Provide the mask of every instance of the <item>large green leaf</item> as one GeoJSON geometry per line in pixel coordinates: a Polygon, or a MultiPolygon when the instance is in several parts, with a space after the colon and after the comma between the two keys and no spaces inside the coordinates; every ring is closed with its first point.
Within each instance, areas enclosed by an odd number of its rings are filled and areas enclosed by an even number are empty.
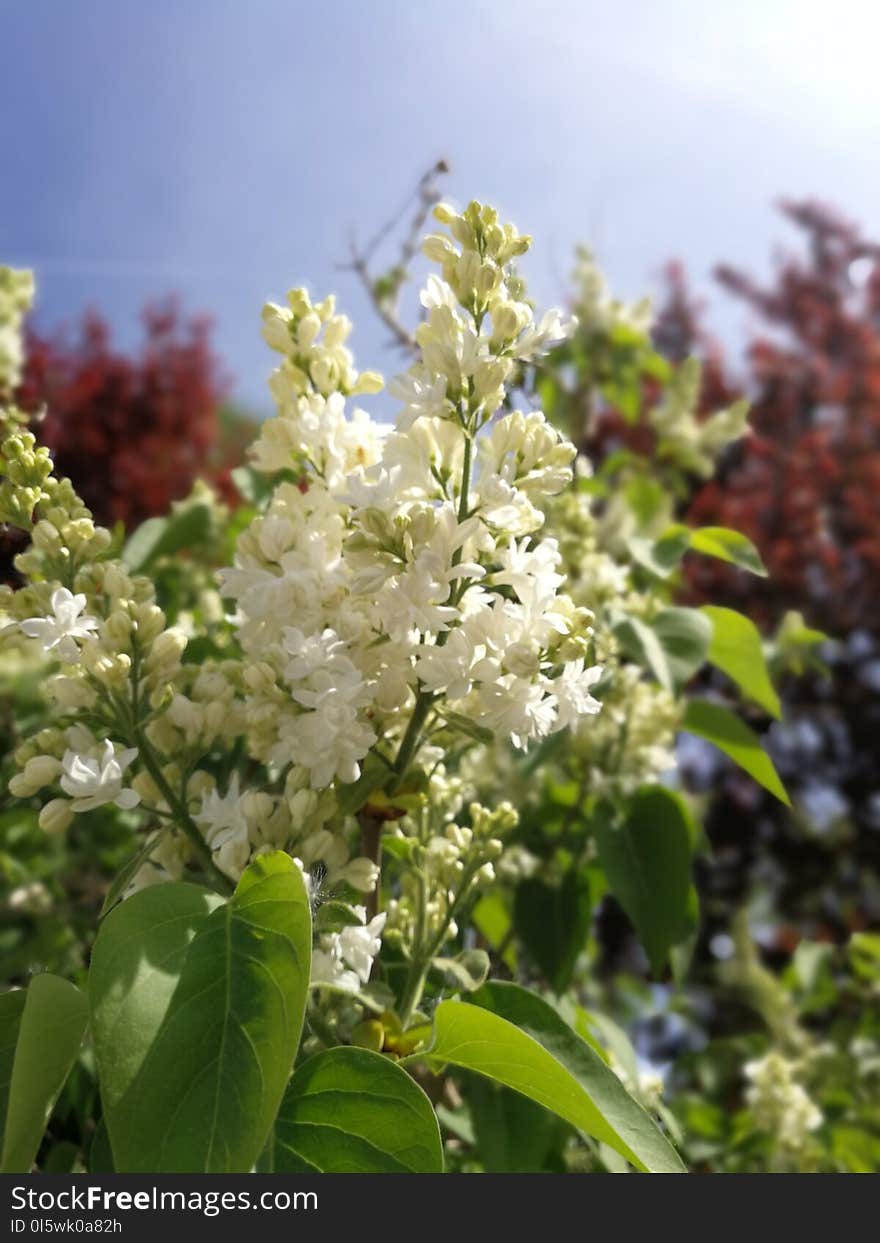
{"type": "Polygon", "coordinates": [[[674,607],[662,610],[651,622],[651,627],[661,646],[669,673],[669,684],[674,688],[679,688],[689,681],[707,658],[712,632],[711,625],[700,610],[674,607]]]}
{"type": "Polygon", "coordinates": [[[284,1173],[442,1173],[443,1163],[438,1122],[427,1096],[403,1069],[383,1055],[354,1047],[338,1047],[316,1055],[302,1065],[290,1081],[279,1112],[270,1145],[261,1168],[284,1173]]]}
{"type": "Polygon", "coordinates": [[[438,1067],[452,1065],[473,1071],[523,1094],[594,1138],[609,1145],[639,1169],[650,1172],[682,1172],[684,1168],[676,1152],[646,1112],[629,1095],[615,1074],[595,1051],[573,1031],[547,1002],[515,984],[491,982],[474,995],[474,1004],[457,1001],[442,1002],[435,1011],[433,1039],[429,1048],[416,1056],[438,1067]]]}
{"type": "Polygon", "coordinates": [[[564,992],[570,982],[577,958],[586,943],[590,926],[592,903],[589,877],[577,869],[570,869],[559,885],[551,885],[537,878],[524,879],[515,890],[514,919],[518,936],[557,994],[564,992]]]}
{"type": "Polygon", "coordinates": [[[692,699],[688,703],[682,722],[682,729],[710,741],[738,764],[757,782],[787,806],[790,806],[790,799],[768,754],[763,750],[758,737],[741,719],[722,706],[704,699],[692,699]]]}
{"type": "Polygon", "coordinates": [[[117,1172],[248,1172],[264,1146],[286,1086],[299,1042],[308,987],[311,946],[311,922],[308,898],[300,869],[288,856],[278,853],[260,857],[245,871],[232,898],[225,903],[208,891],[189,884],[167,884],[146,889],[114,909],[104,922],[93,950],[90,989],[102,1101],[117,1172]]]}
{"type": "Polygon", "coordinates": [[[26,1173],[31,1169],[52,1107],[68,1076],[79,1051],[88,1021],[88,1005],[85,995],[71,983],[53,975],[43,973],[33,978],[26,992],[6,994],[0,1000],[0,1103],[4,1105],[2,1117],[3,1129],[0,1173],[26,1173]]]}
{"type": "Polygon", "coordinates": [[[708,660],[734,681],[745,695],[778,720],[781,716],[780,701],[770,679],[758,630],[748,618],[735,610],[707,605],[700,610],[711,622],[712,634],[708,655],[708,660]]]}
{"type": "Polygon", "coordinates": [[[686,932],[691,878],[692,845],[694,832],[689,811],[681,796],[661,786],[651,786],[640,789],[629,802],[621,819],[597,816],[596,835],[600,861],[612,891],[635,926],[655,974],[662,972],[670,950],[686,932]]]}

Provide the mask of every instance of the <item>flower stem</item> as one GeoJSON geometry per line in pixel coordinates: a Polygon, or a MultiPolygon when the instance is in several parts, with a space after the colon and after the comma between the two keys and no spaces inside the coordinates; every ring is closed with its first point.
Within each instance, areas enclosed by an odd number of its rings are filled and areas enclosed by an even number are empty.
{"type": "Polygon", "coordinates": [[[233,892],[234,887],[231,881],[215,864],[209,847],[185,806],[175,795],[165,777],[160,763],[144,733],[136,726],[134,737],[142,763],[168,805],[176,822],[186,835],[196,857],[208,877],[219,892],[228,895],[233,892]]]}

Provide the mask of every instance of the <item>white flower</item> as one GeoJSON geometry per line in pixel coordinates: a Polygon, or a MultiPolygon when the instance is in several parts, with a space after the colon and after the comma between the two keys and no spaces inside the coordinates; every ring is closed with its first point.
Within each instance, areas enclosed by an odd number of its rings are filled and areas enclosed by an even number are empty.
{"type": "Polygon", "coordinates": [[[359,718],[357,712],[340,689],[330,684],[322,690],[300,690],[295,693],[297,701],[314,710],[294,715],[286,714],[279,725],[279,740],[270,756],[275,763],[295,763],[309,769],[312,788],[317,789],[327,786],[337,777],[346,784],[356,781],[360,775],[360,761],[366,756],[376,737],[374,730],[359,718]]]}
{"type": "Polygon", "coordinates": [[[342,991],[358,992],[362,984],[368,983],[373,961],[381,949],[381,936],[387,916],[384,912],[375,917],[367,924],[365,907],[358,906],[353,909],[361,920],[361,924],[346,927],[339,932],[325,935],[312,954],[311,973],[311,986],[326,985],[342,991]]]}
{"type": "Polygon", "coordinates": [[[206,840],[215,850],[234,839],[247,840],[248,830],[243,808],[243,799],[240,794],[238,773],[231,778],[225,797],[221,796],[216,788],[203,795],[201,809],[193,818],[203,829],[206,840]]]}
{"type": "MultiPolygon", "coordinates": [[[[362,983],[366,984],[369,978],[374,958],[379,954],[381,947],[381,936],[386,920],[385,912],[375,916],[368,924],[347,926],[338,934],[341,956],[350,967],[356,972],[362,983]]],[[[356,912],[365,920],[367,911],[362,907],[355,907],[356,912]]]]}
{"type": "Polygon", "coordinates": [[[509,735],[515,747],[525,749],[531,740],[545,736],[553,731],[556,720],[555,700],[546,694],[544,684],[511,674],[507,674],[493,682],[482,683],[478,689],[483,722],[500,734],[509,735]]]}
{"type": "Polygon", "coordinates": [[[503,569],[494,574],[492,580],[494,584],[511,586],[521,601],[544,600],[553,600],[565,577],[557,572],[561,560],[556,539],[544,539],[530,547],[531,541],[525,537],[518,545],[512,538],[507,547],[499,550],[498,557],[503,569]]]}
{"type": "Polygon", "coordinates": [[[516,356],[523,360],[531,360],[567,338],[575,328],[576,321],[564,321],[558,309],[551,309],[544,314],[538,324],[529,326],[515,343],[513,349],[516,356]]]}
{"type": "Polygon", "coordinates": [[[137,755],[137,749],[125,749],[116,754],[112,741],[105,740],[100,757],[67,750],[62,760],[61,788],[74,800],[71,805],[73,812],[84,812],[110,803],[127,810],[137,805],[140,800],[135,790],[123,788],[123,774],[137,755]]]}
{"type": "Polygon", "coordinates": [[[81,593],[73,594],[66,588],[62,587],[55,590],[51,597],[52,616],[46,617],[31,617],[20,622],[20,629],[29,637],[39,640],[44,652],[53,652],[63,661],[71,663],[79,659],[80,651],[77,640],[82,641],[92,639],[98,627],[98,620],[82,613],[86,606],[86,596],[81,593]]]}
{"type": "Polygon", "coordinates": [[[431,692],[447,691],[451,699],[463,698],[470,692],[472,671],[477,658],[477,651],[470,636],[464,627],[458,627],[451,632],[445,646],[425,645],[419,650],[417,667],[419,678],[424,687],[431,692]]]}
{"type": "Polygon", "coordinates": [[[603,668],[596,666],[584,668],[584,660],[581,658],[564,666],[561,675],[551,683],[552,691],[556,701],[559,728],[576,725],[580,715],[594,715],[601,710],[602,704],[590,694],[590,690],[601,679],[603,668]]]}
{"type": "Polygon", "coordinates": [[[359,989],[360,982],[356,972],[346,969],[338,954],[338,945],[334,945],[329,949],[315,948],[312,953],[310,979],[311,986],[329,986],[343,991],[356,993],[359,989]]]}

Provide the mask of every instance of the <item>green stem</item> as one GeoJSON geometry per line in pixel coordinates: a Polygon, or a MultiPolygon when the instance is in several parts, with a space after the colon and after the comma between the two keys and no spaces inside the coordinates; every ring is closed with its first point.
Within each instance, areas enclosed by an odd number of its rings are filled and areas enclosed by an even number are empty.
{"type": "Polygon", "coordinates": [[[426,720],[434,698],[432,694],[421,690],[417,697],[416,703],[393,765],[397,778],[395,789],[399,787],[400,781],[407,769],[419,745],[421,732],[426,720]]]}
{"type": "Polygon", "coordinates": [[[411,962],[410,970],[404,988],[400,1003],[399,1012],[402,1028],[407,1028],[421,999],[430,966],[430,960],[421,960],[411,962]]]}
{"type": "MultiPolygon", "coordinates": [[[[382,844],[381,846],[382,822],[363,809],[358,815],[358,821],[361,833],[361,853],[375,863],[376,867],[381,870],[382,844]]],[[[366,895],[365,902],[368,922],[379,913],[380,905],[380,883],[377,875],[377,881],[373,890],[366,895]]]]}
{"type": "MultiPolygon", "coordinates": [[[[468,517],[469,491],[472,462],[472,437],[465,431],[465,441],[461,488],[458,512],[458,522],[462,522],[468,517]]],[[[453,556],[453,565],[462,557],[460,547],[453,556]]]]}
{"type": "Polygon", "coordinates": [[[165,777],[157,757],[145,735],[139,728],[135,726],[134,737],[141,761],[169,807],[176,822],[185,834],[191,845],[194,853],[206,874],[220,892],[228,895],[233,892],[234,887],[231,881],[214,863],[211,851],[199,829],[191,817],[186,807],[175,795],[165,777]]]}
{"type": "Polygon", "coordinates": [[[208,878],[219,892],[228,895],[234,891],[234,884],[214,863],[211,851],[202,834],[190,815],[183,797],[176,796],[164,775],[161,764],[149,741],[139,720],[140,712],[140,678],[141,650],[137,638],[133,636],[132,645],[130,734],[133,745],[137,747],[140,759],[168,806],[173,820],[182,829],[190,843],[194,853],[208,878]]]}

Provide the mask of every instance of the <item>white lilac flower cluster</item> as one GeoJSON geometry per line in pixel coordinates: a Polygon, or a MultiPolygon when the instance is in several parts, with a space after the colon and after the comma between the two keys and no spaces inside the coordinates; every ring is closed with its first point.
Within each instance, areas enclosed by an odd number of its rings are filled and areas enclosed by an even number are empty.
{"type": "Polygon", "coordinates": [[[809,1159],[810,1135],[822,1125],[824,1116],[798,1080],[799,1064],[776,1051],[772,1050],[763,1057],[746,1063],[743,1069],[748,1083],[744,1097],[758,1127],[772,1138],[778,1161],[782,1168],[793,1169],[804,1168],[809,1159]]]}
{"type": "MultiPolygon", "coordinates": [[[[593,792],[628,794],[675,767],[675,739],[683,708],[669,691],[646,679],[638,666],[623,662],[618,644],[608,624],[608,613],[621,609],[632,616],[649,618],[661,601],[652,587],[636,587],[628,560],[611,555],[605,546],[607,529],[594,512],[594,498],[585,491],[569,490],[554,499],[547,509],[547,529],[558,541],[568,592],[578,606],[589,609],[595,616],[593,641],[596,658],[604,668],[603,713],[594,721],[574,729],[567,760],[588,776],[593,792]]],[[[527,789],[522,792],[523,800],[531,797],[527,789]]]]}
{"type": "Polygon", "coordinates": [[[32,304],[34,289],[33,274],[29,271],[0,266],[0,396],[13,391],[20,382],[24,356],[21,337],[22,320],[32,304]]]}
{"type": "Polygon", "coordinates": [[[575,308],[580,329],[587,335],[608,335],[616,329],[628,329],[640,335],[647,335],[650,331],[652,320],[652,308],[650,299],[644,298],[630,305],[612,296],[605,277],[595,260],[593,252],[585,246],[579,246],[576,251],[576,261],[573,276],[575,291],[575,308]]]}
{"type": "Polygon", "coordinates": [[[534,324],[531,308],[508,292],[508,265],[529,243],[491,209],[474,203],[461,216],[442,205],[435,212],[452,234],[429,237],[424,252],[442,265],[442,279],[432,275],[421,298],[427,315],[417,331],[419,358],[390,389],[404,404],[394,429],[386,433],[359,410],[348,416],[343,394],[369,387],[342,346],[348,327],[326,302],[315,307],[302,289],[290,293],[287,307],[267,306],[263,334],[283,358],[271,381],[279,413],[264,426],[251,458],[258,471],[282,472],[269,505],[239,541],[235,565],[223,573],[224,592],[236,602],[240,642],[245,654],[249,729],[256,756],[268,764],[307,768],[313,789],[355,781],[373,748],[391,765],[411,761],[426,725],[460,717],[521,747],[599,710],[591,692],[600,671],[585,664],[591,616],[563,593],[557,541],[541,537],[544,504],[569,483],[574,452],[539,412],[504,411],[506,385],[518,365],[563,336],[563,325],[553,312],[534,324]]]}
{"type": "Polygon", "coordinates": [[[727,447],[745,435],[748,429],[749,401],[741,400],[702,419],[698,413],[702,368],[698,359],[690,358],[682,362],[672,373],[661,402],[650,411],[650,422],[657,436],[657,456],[660,461],[669,460],[682,470],[707,480],[714,473],[718,457],[727,447]]]}
{"type": "MultiPolygon", "coordinates": [[[[601,674],[589,661],[592,614],[563,593],[562,557],[556,540],[543,534],[545,505],[569,485],[574,449],[537,413],[507,408],[507,388],[522,367],[566,332],[555,312],[536,323],[510,267],[530,241],[476,202],[461,215],[441,206],[436,215],[450,232],[429,238],[424,249],[443,269],[427,283],[417,362],[393,386],[404,407],[392,431],[346,407],[347,397],[377,390],[379,377],[356,371],[346,341],[351,326],[330,299],[315,305],[302,289],[264,310],[263,335],[282,358],[270,381],[278,415],[263,425],[251,458],[254,469],[274,476],[271,497],[239,539],[235,565],[221,573],[221,592],[236,605],[222,658],[184,663],[187,633],[168,624],[149,577],[129,572],[68,481],[54,477],[50,458],[11,409],[4,412],[0,517],[29,532],[31,544],[15,561],[27,585],[0,600],[16,643],[25,640],[58,670],[46,679],[59,719],[18,747],[14,794],[45,799],[39,821],[48,832],[63,832],[73,817],[111,804],[145,821],[150,850],[128,889],[184,874],[193,865],[227,888],[255,854],[282,847],[300,860],[312,888],[370,893],[378,879],[376,859],[352,856],[353,805],[343,793],[369,769],[374,798],[398,798],[400,784],[439,766],[434,739],[452,749],[456,733],[527,745],[599,711],[591,691],[601,674]]],[[[468,885],[486,882],[500,847],[490,813],[474,805],[464,828],[448,821],[425,842],[427,869],[438,887],[437,920],[448,929],[463,874],[468,885]]],[[[323,982],[363,983],[382,931],[382,918],[364,918],[319,945],[318,974],[323,982]]]]}

